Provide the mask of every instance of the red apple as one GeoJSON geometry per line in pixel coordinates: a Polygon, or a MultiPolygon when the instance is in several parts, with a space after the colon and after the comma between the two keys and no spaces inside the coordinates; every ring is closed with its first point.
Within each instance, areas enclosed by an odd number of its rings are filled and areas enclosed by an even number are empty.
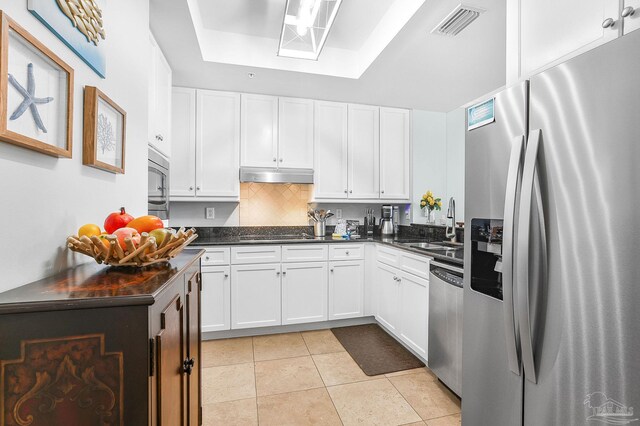
{"type": "Polygon", "coordinates": [[[130,228],[125,227],[116,230],[112,234],[117,237],[118,242],[120,246],[124,250],[128,250],[125,242],[125,238],[131,238],[133,243],[136,247],[139,245],[141,237],[137,230],[130,228]]]}
{"type": "Polygon", "coordinates": [[[120,207],[120,212],[116,212],[112,213],[105,219],[104,225],[105,233],[112,234],[118,229],[125,227],[128,223],[134,219],[131,215],[127,214],[124,207],[120,207]]]}

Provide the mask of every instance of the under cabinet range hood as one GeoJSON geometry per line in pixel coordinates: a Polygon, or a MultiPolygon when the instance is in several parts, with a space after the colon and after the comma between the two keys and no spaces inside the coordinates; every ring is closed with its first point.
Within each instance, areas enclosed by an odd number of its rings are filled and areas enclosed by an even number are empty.
{"type": "Polygon", "coordinates": [[[264,183],[287,183],[310,184],[314,184],[314,173],[312,169],[280,169],[268,168],[242,167],[240,170],[240,182],[243,183],[253,182],[264,183]]]}

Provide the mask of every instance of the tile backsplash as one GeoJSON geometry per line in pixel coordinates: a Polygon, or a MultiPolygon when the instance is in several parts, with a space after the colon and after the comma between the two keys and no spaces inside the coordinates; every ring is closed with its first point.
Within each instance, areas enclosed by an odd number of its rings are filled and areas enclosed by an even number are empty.
{"type": "Polygon", "coordinates": [[[242,183],[240,190],[239,219],[240,226],[305,226],[309,224],[306,213],[312,187],[306,184],[276,184],[254,183],[242,183]]]}

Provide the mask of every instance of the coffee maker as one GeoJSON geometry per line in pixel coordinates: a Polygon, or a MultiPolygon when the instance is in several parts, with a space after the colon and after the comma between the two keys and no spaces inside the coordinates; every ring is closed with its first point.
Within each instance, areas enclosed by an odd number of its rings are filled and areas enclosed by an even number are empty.
{"type": "Polygon", "coordinates": [[[394,236],[393,210],[392,206],[388,205],[383,205],[381,209],[380,232],[382,236],[394,236]]]}

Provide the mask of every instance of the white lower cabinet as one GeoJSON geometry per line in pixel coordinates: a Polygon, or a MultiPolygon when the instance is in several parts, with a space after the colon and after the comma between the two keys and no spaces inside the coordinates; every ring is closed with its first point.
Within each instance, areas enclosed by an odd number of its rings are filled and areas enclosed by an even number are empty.
{"type": "Polygon", "coordinates": [[[231,307],[232,329],[238,329],[281,325],[281,264],[233,265],[231,269],[231,307]]]}
{"type": "Polygon", "coordinates": [[[329,311],[328,320],[334,320],[359,317],[364,316],[364,260],[358,260],[356,261],[338,261],[329,263],[329,279],[328,283],[329,311]]]}
{"type": "Polygon", "coordinates": [[[211,267],[203,265],[202,270],[201,314],[202,332],[207,332],[227,330],[231,329],[231,322],[230,305],[231,301],[230,288],[230,266],[211,267]]]}
{"type": "MultiPolygon", "coordinates": [[[[426,360],[428,353],[427,345],[428,339],[429,281],[424,278],[395,267],[385,264],[378,260],[376,264],[376,279],[375,283],[376,301],[376,318],[383,326],[414,351],[426,360]]],[[[429,259],[425,258],[427,272],[429,259]]]]}
{"type": "Polygon", "coordinates": [[[399,334],[400,314],[400,282],[399,280],[400,270],[378,262],[376,267],[377,277],[377,310],[376,317],[378,321],[384,325],[387,329],[395,334],[399,334]]]}
{"type": "Polygon", "coordinates": [[[323,321],[327,321],[327,262],[306,262],[304,263],[288,263],[282,264],[282,325],[323,321]]]}
{"type": "Polygon", "coordinates": [[[427,355],[428,329],[429,284],[427,280],[407,273],[401,273],[400,278],[400,337],[406,344],[426,359],[427,355]]]}

